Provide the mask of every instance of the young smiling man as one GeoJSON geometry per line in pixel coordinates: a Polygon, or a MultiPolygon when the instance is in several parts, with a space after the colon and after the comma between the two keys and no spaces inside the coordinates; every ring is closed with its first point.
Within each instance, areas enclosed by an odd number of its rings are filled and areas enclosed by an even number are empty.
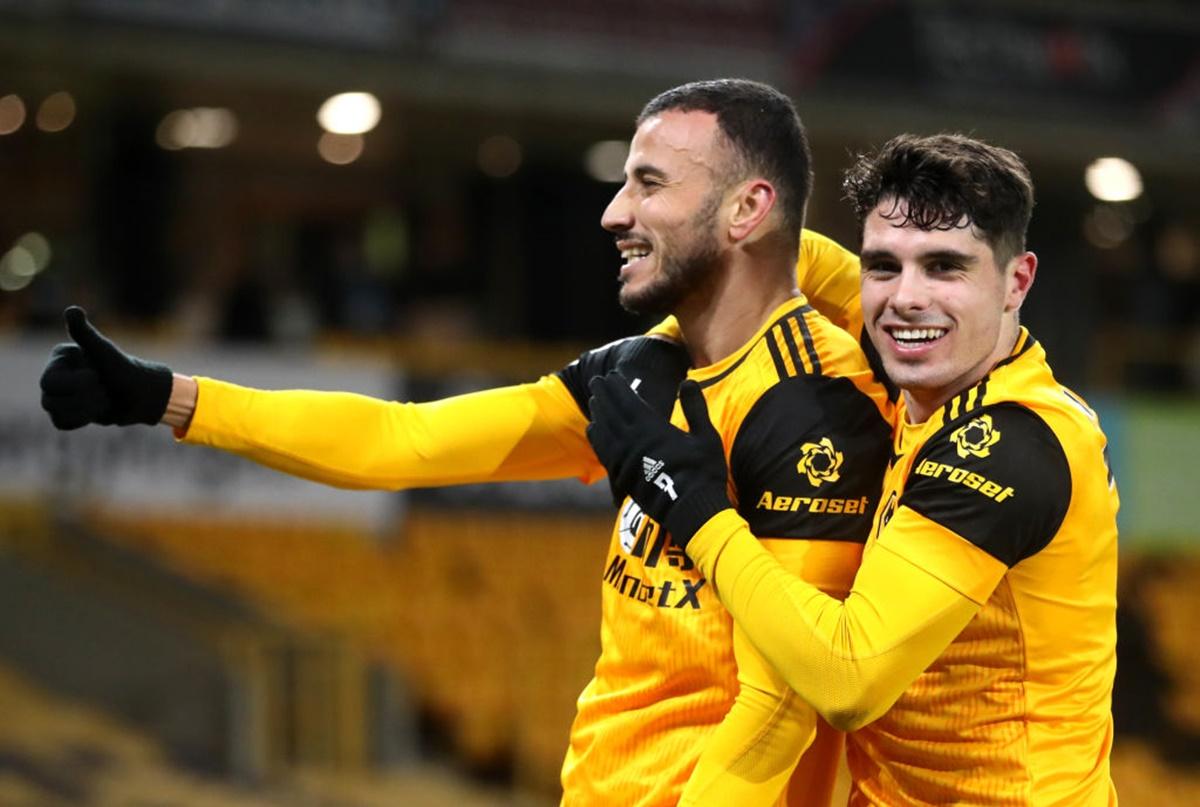
{"type": "MultiPolygon", "coordinates": [[[[703,385],[721,425],[738,495],[747,518],[788,568],[829,592],[844,596],[858,565],[888,454],[887,400],[852,337],[815,311],[798,289],[853,331],[859,325],[856,259],[815,232],[800,236],[810,185],[809,151],[803,127],[789,99],[767,86],[738,79],[686,84],[652,99],[639,116],[622,186],[601,218],[622,253],[619,300],[632,311],[676,314],[650,333],[587,352],[571,365],[536,382],[421,404],[386,402],[343,393],[262,391],[184,375],[128,357],[91,327],[78,308],[66,312],[72,343],[56,347],[42,379],[43,405],[60,429],[94,424],[166,423],[186,442],[215,446],[294,474],[345,487],[395,488],[520,479],[601,478],[605,471],[586,440],[588,380],[616,367],[630,379],[640,397],[664,416],[672,411],[683,371],[703,385]],[[800,412],[820,433],[810,446],[793,427],[800,412]]],[[[789,804],[812,806],[828,803],[841,741],[744,642],[704,578],[662,527],[628,498],[621,503],[602,575],[601,651],[593,679],[580,697],[562,777],[564,805],[770,804],[787,787],[789,804]]],[[[668,490],[671,480],[643,469],[668,490]]]]}
{"type": "Polygon", "coordinates": [[[890,377],[902,390],[883,496],[853,589],[843,603],[788,573],[753,537],[744,520],[724,500],[725,463],[699,391],[685,383],[680,395],[691,433],[676,430],[627,394],[615,373],[593,382],[591,439],[614,480],[656,518],[697,528],[675,532],[751,641],[801,695],[834,725],[850,731],[851,804],[1108,805],[1117,803],[1109,772],[1112,685],[1115,667],[1116,514],[1118,501],[1096,416],[1078,396],[1055,381],[1042,348],[1019,322],[1019,310],[1034,281],[1038,261],[1023,244],[1034,198],[1028,171],[1016,154],[965,136],[902,136],[860,158],[844,184],[862,225],[862,296],[864,323],[890,377]],[[650,455],[672,476],[676,497],[668,498],[637,475],[636,463],[650,455]]]}

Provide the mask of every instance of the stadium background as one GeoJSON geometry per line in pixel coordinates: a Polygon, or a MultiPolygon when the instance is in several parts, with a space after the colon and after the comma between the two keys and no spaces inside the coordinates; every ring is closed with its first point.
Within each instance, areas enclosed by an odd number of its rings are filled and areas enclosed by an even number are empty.
{"type": "Polygon", "coordinates": [[[901,131],[963,130],[1018,150],[1029,160],[1040,196],[1029,238],[1042,267],[1023,319],[1047,347],[1059,375],[1101,410],[1123,499],[1116,775],[1124,805],[1200,802],[1200,673],[1193,635],[1200,616],[1200,506],[1194,471],[1200,438],[1200,14],[1187,0],[926,2],[467,0],[0,0],[0,716],[0,803],[17,805],[552,804],[571,713],[597,653],[600,567],[611,516],[606,491],[570,482],[386,494],[338,492],[272,475],[206,450],[177,448],[164,428],[55,433],[37,407],[36,379],[67,303],[81,303],[127,346],[179,368],[264,385],[339,388],[418,400],[537,377],[590,347],[642,327],[615,305],[616,252],[598,224],[639,105],[660,90],[694,78],[738,75],[768,80],[794,96],[811,133],[818,176],[808,224],[854,248],[855,228],[837,186],[850,154],[901,131]],[[382,114],[365,134],[325,132],[316,115],[326,99],[345,91],[372,92],[382,114]]]}

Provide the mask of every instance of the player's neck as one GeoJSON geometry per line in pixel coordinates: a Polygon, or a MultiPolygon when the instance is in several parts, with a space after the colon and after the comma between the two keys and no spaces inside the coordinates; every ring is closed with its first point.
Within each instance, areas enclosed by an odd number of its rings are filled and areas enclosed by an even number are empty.
{"type": "Polygon", "coordinates": [[[694,366],[701,367],[713,364],[730,355],[741,347],[759,330],[772,312],[789,299],[798,295],[795,285],[793,267],[789,264],[786,271],[770,271],[761,266],[734,266],[714,277],[712,283],[692,295],[675,313],[678,320],[694,366]]]}
{"type": "Polygon", "coordinates": [[[1018,316],[1014,313],[1006,316],[999,333],[995,347],[989,355],[973,367],[965,371],[955,384],[939,389],[915,389],[901,388],[905,401],[905,420],[911,424],[922,424],[935,412],[955,397],[979,383],[998,363],[1011,355],[1020,337],[1020,325],[1018,316]]]}

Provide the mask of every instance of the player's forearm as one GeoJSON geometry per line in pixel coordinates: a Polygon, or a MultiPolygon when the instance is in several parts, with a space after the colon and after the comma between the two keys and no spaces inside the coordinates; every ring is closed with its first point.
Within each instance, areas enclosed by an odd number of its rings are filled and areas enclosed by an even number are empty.
{"type": "Polygon", "coordinates": [[[389,402],[350,393],[307,391],[263,391],[200,378],[192,417],[183,440],[227,450],[283,472],[342,487],[392,489],[489,481],[596,476],[599,470],[583,432],[586,423],[562,386],[553,377],[531,384],[490,390],[423,404],[389,402]]]}
{"type": "Polygon", "coordinates": [[[863,561],[851,593],[843,603],[786,571],[758,542],[737,514],[727,509],[709,521],[690,542],[689,551],[739,625],[759,651],[812,707],[838,729],[855,730],[880,716],[957,635],[977,611],[980,605],[878,544],[863,561]]]}
{"type": "MultiPolygon", "coordinates": [[[[684,805],[773,804],[788,785],[801,755],[816,735],[816,713],[761,655],[736,623],[733,632],[733,649],[738,671],[739,692],[727,715],[707,743],[679,804],[684,805]]],[[[759,541],[785,569],[841,600],[851,588],[861,557],[861,544],[849,541],[823,540],[789,540],[765,538],[759,541]]],[[[826,783],[835,780],[836,761],[822,753],[812,765],[806,766],[803,787],[809,790],[805,803],[814,807],[828,802],[826,783]]]]}
{"type": "Polygon", "coordinates": [[[787,785],[800,757],[813,741],[816,731],[816,714],[753,648],[740,630],[735,625],[734,652],[738,667],[739,692],[728,713],[706,744],[679,802],[680,807],[708,807],[714,805],[748,804],[761,805],[775,804],[787,785]]]}

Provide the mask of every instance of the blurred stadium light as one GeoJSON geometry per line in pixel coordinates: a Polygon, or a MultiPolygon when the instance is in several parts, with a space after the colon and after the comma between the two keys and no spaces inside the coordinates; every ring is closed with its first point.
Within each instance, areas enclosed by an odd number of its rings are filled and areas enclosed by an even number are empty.
{"type": "Polygon", "coordinates": [[[36,121],[39,129],[49,133],[62,131],[71,125],[74,120],[76,112],[75,102],[70,93],[62,91],[50,94],[39,104],[36,121]]]}
{"type": "Polygon", "coordinates": [[[1143,191],[1143,185],[1140,173],[1132,163],[1119,157],[1102,157],[1089,164],[1085,173],[1085,183],[1090,193],[1099,200],[1109,202],[1123,202],[1132,201],[1140,197],[1143,191]]]}
{"type": "Polygon", "coordinates": [[[381,108],[378,100],[374,95],[364,92],[347,92],[332,96],[323,103],[317,113],[317,120],[325,131],[336,134],[360,135],[370,131],[377,125],[381,115],[381,108]]]}

